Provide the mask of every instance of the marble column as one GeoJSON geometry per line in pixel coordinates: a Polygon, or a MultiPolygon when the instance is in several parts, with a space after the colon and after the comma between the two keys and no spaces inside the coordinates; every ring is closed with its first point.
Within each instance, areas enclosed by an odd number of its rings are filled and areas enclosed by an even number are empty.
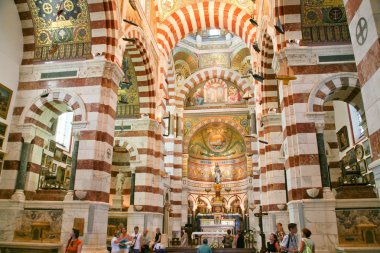
{"type": "Polygon", "coordinates": [[[134,212],[134,205],[135,189],[136,173],[135,174],[136,168],[134,165],[133,168],[131,163],[131,176],[130,193],[130,205],[128,211],[129,212],[134,212]]]}
{"type": "Polygon", "coordinates": [[[329,171],[326,154],[325,148],[324,137],[324,130],[325,124],[324,122],[322,123],[315,123],[316,131],[317,131],[316,136],[317,140],[318,152],[320,167],[321,179],[322,183],[322,187],[330,187],[330,180],[329,171]]]}
{"type": "Polygon", "coordinates": [[[30,153],[31,143],[35,136],[35,134],[30,131],[28,132],[22,133],[23,141],[21,151],[19,168],[17,176],[15,188],[15,192],[12,196],[11,199],[21,201],[25,200],[24,190],[26,182],[27,168],[28,161],[30,153]]]}
{"type": "Polygon", "coordinates": [[[77,166],[78,154],[79,148],[80,130],[74,128],[76,127],[73,124],[73,140],[72,159],[72,163],[70,175],[70,179],[69,188],[64,200],[66,201],[70,201],[74,199],[73,198],[75,187],[75,179],[77,166]]]}

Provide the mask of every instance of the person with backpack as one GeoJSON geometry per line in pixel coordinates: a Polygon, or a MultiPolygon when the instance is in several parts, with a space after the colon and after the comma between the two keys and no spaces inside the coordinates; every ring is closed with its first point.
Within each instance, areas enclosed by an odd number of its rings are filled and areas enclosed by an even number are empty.
{"type": "Polygon", "coordinates": [[[310,229],[304,228],[302,230],[302,239],[300,243],[300,247],[299,252],[302,253],[315,253],[315,245],[313,241],[313,240],[310,239],[311,233],[310,229]]]}
{"type": "Polygon", "coordinates": [[[224,248],[232,248],[234,238],[233,237],[231,234],[231,230],[229,228],[227,231],[227,235],[225,236],[224,237],[222,241],[222,242],[224,246],[224,248]]]}
{"type": "Polygon", "coordinates": [[[285,235],[285,236],[281,243],[281,251],[283,251],[289,253],[297,253],[298,251],[298,244],[299,246],[297,235],[297,224],[293,223],[289,223],[288,226],[289,232],[291,232],[287,235],[285,235]]]}

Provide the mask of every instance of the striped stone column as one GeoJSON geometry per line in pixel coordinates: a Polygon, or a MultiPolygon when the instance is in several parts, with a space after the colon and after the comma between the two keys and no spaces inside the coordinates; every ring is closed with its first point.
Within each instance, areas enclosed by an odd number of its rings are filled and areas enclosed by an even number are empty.
{"type": "Polygon", "coordinates": [[[380,122],[379,118],[380,112],[380,95],[379,91],[380,69],[380,60],[379,56],[380,52],[380,23],[378,19],[380,8],[378,1],[374,0],[360,0],[354,1],[344,0],[351,38],[361,89],[368,128],[369,137],[371,145],[372,155],[373,162],[369,166],[373,171],[375,178],[377,188],[380,189],[380,122]]]}

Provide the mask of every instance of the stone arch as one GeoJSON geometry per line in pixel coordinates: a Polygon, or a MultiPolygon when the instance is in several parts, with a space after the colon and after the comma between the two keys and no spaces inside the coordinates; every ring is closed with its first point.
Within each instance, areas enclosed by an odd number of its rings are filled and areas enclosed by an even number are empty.
{"type": "MultiPolygon", "coordinates": [[[[85,105],[83,101],[79,95],[72,91],[67,89],[51,89],[47,97],[43,97],[39,96],[33,99],[29,105],[25,107],[21,115],[19,120],[19,124],[21,125],[29,123],[35,124],[36,126],[40,126],[39,124],[41,121],[41,117],[43,113],[51,103],[63,103],[70,107],[74,113],[73,122],[87,122],[87,113],[85,105]]],[[[63,111],[59,112],[63,114],[63,111]]]]}
{"type": "Polygon", "coordinates": [[[190,91],[198,84],[203,81],[206,81],[213,78],[223,79],[235,83],[244,93],[248,91],[253,95],[253,86],[249,83],[248,79],[242,78],[239,72],[235,71],[225,68],[219,67],[215,68],[214,66],[210,68],[206,68],[196,72],[191,75],[185,80],[178,93],[177,104],[178,108],[183,108],[187,96],[190,91]]]}
{"type": "Polygon", "coordinates": [[[159,26],[157,32],[157,41],[161,48],[164,55],[168,56],[177,43],[188,34],[209,28],[219,28],[224,29],[240,37],[247,45],[249,49],[254,41],[256,29],[250,22],[251,15],[238,7],[229,3],[224,3],[211,1],[206,3],[195,3],[179,9],[166,18],[159,26]]]}
{"type": "Polygon", "coordinates": [[[207,208],[211,208],[211,203],[209,199],[202,195],[199,195],[196,199],[196,207],[197,205],[198,200],[201,200],[205,202],[207,206],[207,208]]]}
{"type": "Polygon", "coordinates": [[[344,93],[345,97],[337,97],[332,99],[343,101],[350,104],[356,108],[362,116],[365,116],[363,103],[362,98],[360,92],[360,85],[358,77],[356,73],[340,73],[329,77],[315,85],[311,91],[309,96],[308,103],[308,112],[322,112],[324,103],[330,99],[336,91],[340,90],[345,91],[344,93]]]}
{"type": "Polygon", "coordinates": [[[238,195],[234,195],[230,197],[227,201],[227,207],[231,207],[231,204],[237,200],[240,202],[242,202],[242,201],[238,195]]]}
{"type": "MultiPolygon", "coordinates": [[[[210,118],[208,119],[203,121],[193,128],[191,130],[187,136],[189,136],[183,140],[183,153],[187,153],[188,151],[188,146],[191,139],[196,132],[203,127],[208,124],[216,122],[220,123],[224,123],[229,125],[234,128],[241,134],[246,133],[246,131],[242,126],[238,124],[234,121],[229,119],[224,119],[210,118]]],[[[242,136],[245,141],[246,148],[246,152],[249,153],[251,149],[250,146],[250,142],[249,138],[244,138],[246,137],[242,136]]]]}
{"type": "Polygon", "coordinates": [[[139,155],[138,150],[136,146],[132,144],[127,142],[128,141],[124,139],[126,138],[121,138],[115,137],[114,144],[114,146],[119,146],[117,147],[125,148],[128,152],[130,156],[130,160],[133,161],[139,161],[139,155]]]}
{"type": "Polygon", "coordinates": [[[155,110],[156,106],[155,97],[156,94],[154,88],[154,72],[153,65],[151,61],[153,58],[149,52],[147,46],[148,44],[145,38],[143,31],[139,28],[134,27],[130,26],[125,32],[125,37],[130,38],[136,40],[133,42],[126,42],[121,39],[119,40],[119,44],[121,48],[125,48],[125,50],[122,54],[123,56],[126,51],[131,58],[134,67],[137,78],[137,82],[139,90],[140,114],[147,114],[150,118],[154,118],[155,110]]]}

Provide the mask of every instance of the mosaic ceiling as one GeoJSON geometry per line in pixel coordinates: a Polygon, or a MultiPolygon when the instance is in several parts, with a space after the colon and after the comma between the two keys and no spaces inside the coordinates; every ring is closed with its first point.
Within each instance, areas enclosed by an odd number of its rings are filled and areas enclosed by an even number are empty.
{"type": "Polygon", "coordinates": [[[56,60],[88,57],[91,53],[91,36],[90,23],[87,2],[86,0],[28,0],[29,9],[31,10],[35,33],[35,53],[34,58],[37,60],[56,60]]]}

